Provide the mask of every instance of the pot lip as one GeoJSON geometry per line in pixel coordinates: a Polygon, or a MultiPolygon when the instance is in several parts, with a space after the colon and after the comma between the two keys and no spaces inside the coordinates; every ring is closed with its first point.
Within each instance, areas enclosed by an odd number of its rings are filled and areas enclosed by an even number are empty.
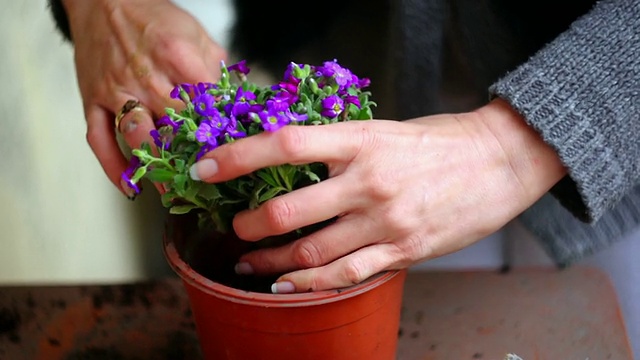
{"type": "Polygon", "coordinates": [[[338,301],[357,296],[381,285],[391,280],[403,270],[390,270],[381,272],[358,284],[346,288],[330,290],[291,294],[273,294],[253,292],[234,288],[212,281],[192,269],[180,256],[173,243],[165,238],[163,249],[165,256],[171,267],[183,281],[205,293],[231,302],[250,305],[276,307],[295,307],[319,305],[338,301]]]}

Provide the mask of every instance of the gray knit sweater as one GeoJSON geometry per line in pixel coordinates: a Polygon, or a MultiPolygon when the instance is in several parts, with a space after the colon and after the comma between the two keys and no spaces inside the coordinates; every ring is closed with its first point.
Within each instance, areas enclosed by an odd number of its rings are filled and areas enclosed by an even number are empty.
{"type": "Polygon", "coordinates": [[[435,0],[401,1],[403,7],[396,9],[396,44],[400,46],[397,60],[401,65],[398,76],[399,109],[406,118],[450,109],[442,92],[463,94],[465,86],[472,97],[481,88],[487,98],[500,97],[508,101],[559,155],[569,174],[546,196],[520,216],[525,225],[540,238],[547,251],[559,265],[565,266],[607,246],[640,224],[640,0],[602,0],[585,9],[574,8],[578,14],[558,14],[558,7],[542,1],[541,7],[524,9],[534,13],[521,16],[502,1],[474,2],[435,0]],[[541,16],[534,27],[523,23],[527,17],[535,17],[537,9],[541,16]],[[445,84],[462,84],[449,90],[445,84]]]}

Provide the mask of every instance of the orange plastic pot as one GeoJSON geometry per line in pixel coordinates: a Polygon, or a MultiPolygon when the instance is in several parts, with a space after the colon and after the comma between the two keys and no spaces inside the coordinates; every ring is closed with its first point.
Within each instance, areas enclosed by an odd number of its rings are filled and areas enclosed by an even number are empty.
{"type": "Polygon", "coordinates": [[[406,271],[392,271],[381,273],[362,283],[345,289],[295,294],[272,294],[240,290],[212,281],[194,270],[183,258],[187,244],[175,231],[164,233],[164,250],[166,258],[173,269],[182,279],[189,299],[198,337],[204,358],[208,360],[246,360],[250,359],[275,360],[351,360],[356,359],[379,360],[392,360],[396,358],[397,343],[403,290],[406,271]]]}

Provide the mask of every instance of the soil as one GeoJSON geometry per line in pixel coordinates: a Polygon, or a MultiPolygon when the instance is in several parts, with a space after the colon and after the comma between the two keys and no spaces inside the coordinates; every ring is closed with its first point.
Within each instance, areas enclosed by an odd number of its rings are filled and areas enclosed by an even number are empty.
{"type": "Polygon", "coordinates": [[[235,273],[234,268],[241,256],[248,252],[267,247],[280,246],[311,232],[316,231],[332,222],[331,220],[305,228],[299,233],[295,232],[276,237],[266,239],[256,242],[249,242],[239,239],[234,233],[222,234],[211,231],[198,230],[197,221],[183,215],[178,218],[172,220],[174,243],[183,260],[194,270],[205,277],[215,282],[231,287],[242,290],[263,293],[271,293],[271,286],[281,274],[263,275],[239,275],[235,273]]]}
{"type": "Polygon", "coordinates": [[[257,247],[249,243],[239,240],[233,236],[216,234],[209,236],[200,236],[185,255],[184,259],[196,272],[213,281],[234,288],[253,292],[270,293],[270,288],[274,281],[278,278],[279,274],[269,276],[239,275],[235,273],[234,268],[238,261],[241,255],[252,250],[257,247]]]}

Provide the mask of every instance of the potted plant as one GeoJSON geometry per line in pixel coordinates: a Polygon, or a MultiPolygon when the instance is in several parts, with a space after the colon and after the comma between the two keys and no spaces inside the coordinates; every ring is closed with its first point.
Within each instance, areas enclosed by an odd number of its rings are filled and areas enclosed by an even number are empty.
{"type": "Polygon", "coordinates": [[[258,247],[277,246],[297,239],[331,221],[299,229],[291,233],[254,242],[245,242],[236,237],[231,225],[234,215],[243,210],[254,208],[277,196],[326,179],[329,173],[323,163],[293,165],[287,164],[258,170],[252,173],[223,183],[211,184],[193,180],[189,175],[190,166],[207,152],[218,146],[267,131],[277,131],[284,126],[325,126],[333,122],[371,120],[373,103],[369,98],[371,94],[363,89],[369,85],[369,80],[360,78],[333,60],[317,66],[289,63],[281,81],[271,86],[260,86],[248,80],[249,69],[245,61],[229,66],[221,63],[221,79],[215,83],[179,84],[169,95],[185,104],[181,109],[168,108],[151,133],[154,142],[133,150],[129,168],[122,175],[132,189],[138,192],[141,179],[147,179],[163,186],[162,202],[171,212],[164,238],[164,250],[167,260],[183,281],[190,303],[204,357],[208,359],[308,359],[348,359],[389,360],[395,357],[405,271],[384,272],[349,288],[293,294],[272,294],[269,289],[275,277],[237,275],[233,269],[241,255],[258,247]]]}

